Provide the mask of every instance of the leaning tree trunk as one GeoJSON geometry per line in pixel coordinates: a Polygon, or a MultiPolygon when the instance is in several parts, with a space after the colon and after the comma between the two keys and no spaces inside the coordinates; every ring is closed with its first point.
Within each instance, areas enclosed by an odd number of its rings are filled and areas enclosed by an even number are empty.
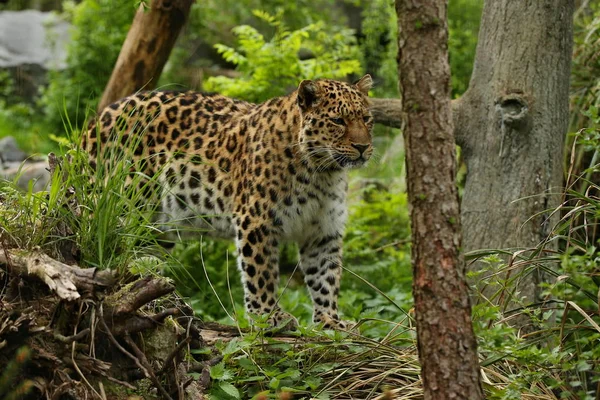
{"type": "Polygon", "coordinates": [[[194,0],[153,0],[149,10],[145,10],[144,5],[140,5],[122,48],[110,79],[105,89],[98,107],[98,112],[109,104],[141,89],[149,90],[154,88],[174,45],[179,33],[187,18],[194,0]]]}
{"type": "Polygon", "coordinates": [[[396,0],[399,29],[399,71],[406,154],[408,196],[411,208],[413,283],[418,349],[421,365],[425,399],[484,399],[479,376],[477,344],[472,327],[470,300],[464,273],[464,260],[461,253],[461,235],[458,194],[455,181],[456,165],[450,97],[450,75],[448,59],[447,0],[396,0]]]}
{"type": "MultiPolygon", "coordinates": [[[[562,165],[563,147],[569,123],[569,83],[572,47],[574,0],[557,1],[487,0],[484,6],[475,63],[469,89],[454,107],[455,134],[468,169],[462,205],[462,219],[464,234],[464,250],[519,248],[530,248],[540,243],[548,234],[553,221],[549,221],[550,211],[559,204],[562,182],[562,165]]],[[[533,273],[522,277],[518,286],[522,296],[529,302],[536,301],[539,275],[533,273]]]]}

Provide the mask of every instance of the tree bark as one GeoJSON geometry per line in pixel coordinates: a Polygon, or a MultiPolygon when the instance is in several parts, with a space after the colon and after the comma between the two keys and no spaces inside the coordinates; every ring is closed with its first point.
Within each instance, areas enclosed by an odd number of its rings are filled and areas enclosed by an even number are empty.
{"type": "Polygon", "coordinates": [[[122,48],[114,69],[98,106],[98,111],[115,101],[142,89],[153,89],[171,52],[179,33],[187,18],[194,0],[153,0],[149,10],[144,10],[144,4],[140,5],[122,48]]]}
{"type": "Polygon", "coordinates": [[[477,344],[472,327],[470,300],[464,273],[464,260],[460,251],[461,235],[458,192],[455,182],[456,165],[450,97],[450,75],[448,59],[447,0],[396,0],[399,28],[399,71],[406,155],[408,198],[411,207],[413,283],[418,349],[421,365],[425,399],[483,399],[483,391],[480,383],[477,344]]]}
{"type": "MultiPolygon", "coordinates": [[[[574,0],[544,1],[486,0],[484,7],[474,69],[469,89],[455,106],[455,134],[468,169],[462,205],[462,219],[464,231],[464,248],[466,252],[481,249],[530,248],[535,246],[547,236],[553,224],[549,219],[550,212],[559,205],[562,183],[562,164],[563,148],[569,120],[569,83],[572,48],[574,0]]],[[[538,296],[539,275],[533,273],[521,277],[518,289],[528,302],[535,302],[538,296]]],[[[513,277],[520,272],[512,271],[513,277]]]]}

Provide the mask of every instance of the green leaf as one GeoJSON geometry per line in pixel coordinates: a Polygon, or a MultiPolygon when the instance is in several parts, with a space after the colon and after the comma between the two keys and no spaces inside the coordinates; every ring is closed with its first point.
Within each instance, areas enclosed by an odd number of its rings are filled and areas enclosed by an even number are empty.
{"type": "Polygon", "coordinates": [[[312,390],[316,390],[321,384],[322,379],[318,377],[307,377],[305,380],[306,385],[312,390]]]}
{"type": "Polygon", "coordinates": [[[211,367],[210,371],[210,375],[212,379],[217,380],[226,380],[230,379],[234,376],[233,375],[230,371],[226,369],[224,363],[222,362],[218,364],[215,364],[217,365],[211,367]]]}
{"type": "Polygon", "coordinates": [[[201,378],[201,374],[196,372],[191,372],[187,374],[195,380],[199,380],[201,378]]]}
{"type": "Polygon", "coordinates": [[[277,378],[277,377],[273,377],[275,378],[272,378],[269,384],[270,387],[274,389],[278,389],[280,385],[280,379],[277,378]]]}
{"type": "Polygon", "coordinates": [[[232,398],[237,399],[241,399],[240,393],[239,392],[237,388],[230,383],[226,382],[220,382],[218,386],[220,390],[221,390],[226,393],[226,394],[232,398]]]}

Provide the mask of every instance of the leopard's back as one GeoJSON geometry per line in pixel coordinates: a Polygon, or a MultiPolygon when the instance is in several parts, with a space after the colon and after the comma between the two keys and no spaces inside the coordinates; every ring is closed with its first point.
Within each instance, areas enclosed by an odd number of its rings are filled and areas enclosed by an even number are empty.
{"type": "Polygon", "coordinates": [[[256,105],[222,96],[190,92],[165,92],[155,91],[138,93],[120,100],[105,108],[94,122],[90,124],[83,145],[92,158],[92,164],[102,163],[109,164],[116,158],[126,157],[133,161],[133,169],[154,181],[149,184],[147,180],[137,179],[140,190],[151,188],[151,200],[160,202],[161,219],[165,224],[194,226],[212,232],[215,236],[230,237],[234,233],[231,226],[232,198],[234,187],[231,171],[232,163],[241,157],[243,147],[238,140],[241,121],[256,105]]]}

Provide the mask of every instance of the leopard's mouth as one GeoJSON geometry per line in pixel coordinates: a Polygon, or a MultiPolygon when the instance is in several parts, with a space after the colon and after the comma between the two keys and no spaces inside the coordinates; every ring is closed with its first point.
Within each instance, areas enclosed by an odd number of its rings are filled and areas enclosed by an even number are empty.
{"type": "Polygon", "coordinates": [[[357,168],[362,166],[369,160],[366,158],[361,154],[360,156],[353,158],[347,155],[339,153],[334,153],[333,157],[337,164],[342,168],[357,168]]]}

